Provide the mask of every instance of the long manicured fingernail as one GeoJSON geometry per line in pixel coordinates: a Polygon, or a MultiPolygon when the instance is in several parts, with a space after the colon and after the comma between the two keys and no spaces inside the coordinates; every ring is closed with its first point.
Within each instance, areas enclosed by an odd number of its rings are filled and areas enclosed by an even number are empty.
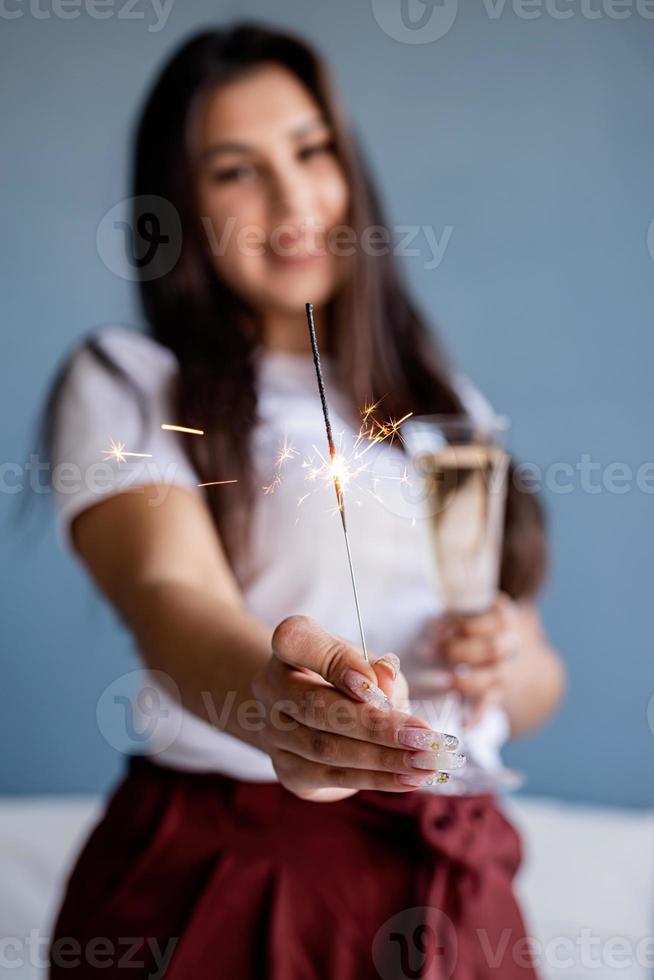
{"type": "Polygon", "coordinates": [[[388,711],[392,706],[390,700],[378,686],[372,682],[364,675],[352,669],[350,669],[345,672],[343,680],[349,690],[362,700],[374,706],[388,711]]]}
{"type": "Polygon", "coordinates": [[[446,752],[417,751],[419,752],[409,752],[405,754],[405,761],[408,766],[418,769],[422,769],[435,770],[441,768],[450,771],[462,768],[466,764],[466,759],[464,755],[446,752]]]}
{"type": "Polygon", "coordinates": [[[400,660],[398,656],[393,653],[387,653],[373,662],[373,666],[382,665],[391,671],[393,680],[395,680],[400,669],[400,660]]]}
{"type": "Polygon", "coordinates": [[[401,744],[412,748],[425,749],[436,751],[444,750],[453,751],[459,747],[459,739],[452,735],[417,727],[405,727],[399,729],[398,735],[398,739],[401,744]]]}
{"type": "Polygon", "coordinates": [[[444,784],[449,781],[449,775],[445,772],[440,771],[428,776],[424,776],[409,774],[400,774],[396,777],[400,783],[413,786],[444,784]]]}

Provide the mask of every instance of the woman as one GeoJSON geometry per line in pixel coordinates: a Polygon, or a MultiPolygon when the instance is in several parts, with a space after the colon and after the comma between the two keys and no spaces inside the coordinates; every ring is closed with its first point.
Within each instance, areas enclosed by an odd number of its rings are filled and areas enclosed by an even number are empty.
{"type": "Polygon", "coordinates": [[[361,980],[368,977],[534,977],[511,884],[520,860],[519,839],[490,794],[447,795],[437,790],[464,761],[455,734],[432,729],[425,715],[407,711],[407,684],[397,656],[414,663],[420,646],[452,667],[449,685],[468,700],[466,751],[477,767],[493,767],[502,739],[534,728],[552,712],[561,694],[563,670],[541,627],[533,600],[544,573],[542,514],[533,495],[510,490],[499,600],[486,614],[439,622],[424,528],[398,490],[399,442],[372,443],[360,504],[351,493],[348,517],[371,661],[359,650],[341,533],[319,458],[324,431],[303,305],[313,301],[334,432],[357,435],[361,407],[375,402],[386,419],[410,412],[483,413],[489,409],[470,381],[452,373],[398,281],[389,250],[363,247],[365,229],[385,227],[378,201],[319,57],[299,39],[247,25],[193,37],[169,62],[149,96],[137,133],[134,171],[135,227],[180,251],[172,266],[163,247],[142,263],[140,288],[150,335],[106,327],[74,353],[53,390],[49,413],[53,462],[75,462],[86,478],[73,492],[56,486],[61,533],[130,630],[149,670],[157,709],[146,752],[135,756],[71,874],[51,945],[51,976],[122,976],[128,964],[138,976],[361,980]],[[86,477],[114,436],[122,445],[113,454],[110,480],[99,487],[86,477]],[[154,197],[174,205],[183,232],[178,242],[169,240],[154,197]],[[204,436],[161,429],[162,422],[204,431],[204,436]],[[137,209],[145,198],[150,213],[146,224],[137,209]]]}

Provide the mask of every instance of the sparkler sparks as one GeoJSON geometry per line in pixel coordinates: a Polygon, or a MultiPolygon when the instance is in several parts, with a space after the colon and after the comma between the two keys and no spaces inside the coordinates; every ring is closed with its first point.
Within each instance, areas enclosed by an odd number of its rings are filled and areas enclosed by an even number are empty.
{"type": "Polygon", "coordinates": [[[111,438],[111,448],[107,450],[104,450],[105,456],[105,460],[114,459],[120,464],[127,462],[126,457],[134,457],[151,458],[153,454],[147,453],[129,452],[125,450],[125,443],[121,442],[116,442],[111,438]]]}
{"type": "MultiPolygon", "coordinates": [[[[390,439],[391,444],[395,435],[399,437],[399,427],[412,413],[407,414],[397,421],[393,420],[382,422],[372,417],[372,412],[377,409],[379,402],[364,407],[361,413],[362,423],[351,449],[347,451],[344,446],[344,432],[339,433],[334,455],[331,459],[327,459],[314,444],[313,448],[319,464],[312,455],[301,463],[306,472],[305,477],[308,483],[321,483],[298,499],[298,507],[311,495],[318,492],[324,483],[333,483],[336,477],[342,493],[339,499],[341,503],[347,490],[353,488],[369,494],[379,503],[384,505],[384,501],[377,492],[377,485],[380,480],[398,482],[403,485],[410,486],[407,466],[401,476],[386,474],[372,475],[369,460],[362,459],[372,446],[390,439]],[[368,474],[372,483],[372,488],[358,481],[364,474],[368,474]],[[361,448],[363,441],[368,439],[368,444],[361,448]]],[[[356,502],[360,507],[361,501],[357,499],[356,502]]]]}
{"type": "Polygon", "coordinates": [[[201,483],[197,484],[198,487],[204,487],[221,485],[238,483],[238,480],[232,479],[233,480],[210,481],[211,482],[201,483]]]}
{"type": "MultiPolygon", "coordinates": [[[[114,459],[120,464],[127,462],[126,457],[131,457],[152,458],[153,454],[147,453],[129,452],[125,450],[125,443],[111,439],[111,449],[104,450],[105,456],[105,460],[114,459]]],[[[174,431],[197,435],[204,435],[204,430],[198,429],[172,424],[161,424],[160,428],[163,430],[174,431]]],[[[197,484],[198,487],[207,487],[238,483],[238,479],[230,479],[205,482],[197,484]]],[[[286,451],[296,454],[296,450],[292,450],[288,446],[286,451]]]]}
{"type": "Polygon", "coordinates": [[[362,424],[355,445],[355,458],[362,456],[375,444],[390,439],[391,445],[395,436],[399,436],[399,430],[402,424],[413,415],[411,411],[398,420],[391,419],[386,422],[381,422],[372,416],[372,412],[381,404],[378,402],[364,408],[362,412],[362,424]],[[364,438],[369,440],[369,444],[360,453],[356,451],[360,443],[364,438]]]}
{"type": "Polygon", "coordinates": [[[205,430],[173,424],[164,424],[162,423],[160,427],[162,430],[173,431],[190,434],[203,436],[205,430]]]}
{"type": "Polygon", "coordinates": [[[262,487],[264,493],[269,494],[274,493],[277,488],[281,485],[281,470],[286,462],[298,455],[298,451],[288,443],[287,435],[285,434],[283,446],[279,449],[275,464],[276,474],[271,483],[262,487]]]}
{"type": "Polygon", "coordinates": [[[298,450],[288,444],[287,436],[285,434],[284,444],[280,449],[277,457],[276,464],[278,468],[281,468],[286,461],[289,460],[298,455],[298,450]]]}

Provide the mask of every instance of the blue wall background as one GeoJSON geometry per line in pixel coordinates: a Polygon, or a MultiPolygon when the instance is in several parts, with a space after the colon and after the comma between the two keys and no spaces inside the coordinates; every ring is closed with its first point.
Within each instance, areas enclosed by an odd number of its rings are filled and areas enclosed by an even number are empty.
{"type": "MultiPolygon", "coordinates": [[[[1,23],[0,87],[7,154],[3,188],[4,353],[0,389],[1,461],[24,462],[34,447],[32,423],[56,362],[77,336],[104,322],[139,322],[130,285],[103,266],[95,245],[96,228],[106,211],[127,194],[127,140],[136,105],[162,58],[191,30],[241,14],[289,25],[318,42],[330,59],[384,190],[391,222],[453,228],[441,266],[425,270],[425,255],[405,260],[420,304],[436,319],[457,362],[514,421],[513,449],[544,468],[558,462],[626,463],[635,470],[652,456],[654,262],[646,240],[654,212],[654,23],[633,9],[623,20],[610,15],[612,7],[595,0],[596,20],[583,16],[579,2],[558,4],[573,16],[521,18],[510,4],[465,0],[447,34],[429,43],[406,43],[381,27],[370,3],[240,0],[239,4],[175,0],[163,29],[145,0],[132,9],[143,19],[124,19],[119,0],[106,21],[92,18],[82,5],[76,18],[36,17],[25,2],[6,5],[21,15],[1,23]]],[[[653,736],[646,716],[652,691],[652,496],[634,486],[620,494],[601,486],[597,494],[583,490],[578,476],[570,493],[546,492],[556,560],[542,607],[547,626],[569,664],[570,690],[564,706],[542,732],[508,747],[506,760],[529,770],[527,792],[634,806],[654,803],[653,736]]],[[[98,598],[75,560],[61,551],[51,528],[15,531],[16,495],[0,493],[4,545],[0,584],[4,684],[0,788],[5,794],[95,791],[109,787],[123,760],[101,735],[95,720],[96,702],[109,681],[135,665],[129,636],[98,598]]],[[[447,17],[457,8],[450,0],[433,15],[447,17]]],[[[385,4],[374,2],[383,23],[385,4]]]]}

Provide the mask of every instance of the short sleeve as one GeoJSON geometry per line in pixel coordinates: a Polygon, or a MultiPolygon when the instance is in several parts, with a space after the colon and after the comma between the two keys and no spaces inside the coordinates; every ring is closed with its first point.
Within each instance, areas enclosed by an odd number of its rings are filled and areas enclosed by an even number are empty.
{"type": "Polygon", "coordinates": [[[87,345],[76,347],[69,359],[64,381],[59,393],[52,443],[51,470],[58,538],[63,546],[72,550],[70,531],[73,519],[82,511],[116,493],[135,492],[147,484],[188,486],[200,494],[197,474],[187,457],[179,433],[161,429],[161,423],[173,423],[171,394],[177,368],[173,353],[146,336],[124,328],[112,327],[99,332],[94,338],[102,352],[126,375],[128,380],[111,372],[87,345]],[[142,410],[136,389],[141,393],[142,410]]]}

